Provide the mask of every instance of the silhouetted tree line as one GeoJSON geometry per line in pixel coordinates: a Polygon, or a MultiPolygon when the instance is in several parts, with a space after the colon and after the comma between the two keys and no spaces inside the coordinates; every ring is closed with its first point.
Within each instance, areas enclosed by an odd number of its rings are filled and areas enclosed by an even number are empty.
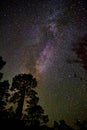
{"type": "MultiPolygon", "coordinates": [[[[14,77],[12,81],[12,85],[10,87],[8,80],[4,81],[2,80],[3,78],[3,73],[0,72],[0,129],[20,129],[33,130],[31,129],[40,130],[73,130],[70,126],[66,124],[64,120],[60,120],[59,123],[56,121],[54,121],[54,125],[51,128],[47,126],[47,122],[49,121],[48,115],[45,115],[44,112],[43,108],[39,105],[39,99],[38,94],[35,90],[35,89],[37,86],[37,82],[35,78],[30,74],[19,74],[14,77]]],[[[78,121],[77,120],[76,124],[79,128],[79,130],[86,130],[87,128],[87,122],[85,121],[82,122],[78,121]]],[[[0,70],[3,68],[6,63],[7,62],[3,61],[2,57],[0,57],[0,70]]]]}

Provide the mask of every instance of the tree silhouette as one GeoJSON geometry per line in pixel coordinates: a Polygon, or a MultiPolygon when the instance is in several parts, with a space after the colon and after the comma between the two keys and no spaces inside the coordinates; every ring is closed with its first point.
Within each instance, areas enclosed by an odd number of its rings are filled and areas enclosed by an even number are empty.
{"type": "Polygon", "coordinates": [[[26,102],[28,103],[27,106],[26,111],[28,114],[24,116],[24,120],[26,120],[29,126],[39,126],[41,124],[49,122],[48,121],[48,115],[44,115],[44,111],[42,107],[39,105],[38,104],[39,98],[35,95],[38,93],[33,92],[35,91],[30,90],[30,97],[29,101],[26,102]]]}
{"type": "MultiPolygon", "coordinates": [[[[9,84],[7,80],[6,81],[2,81],[3,75],[4,74],[0,72],[0,119],[6,119],[7,117],[7,113],[5,109],[6,104],[9,94],[8,95],[9,84]]],[[[0,55],[0,70],[3,68],[6,63],[7,62],[3,61],[2,57],[0,55]]]]}
{"type": "Polygon", "coordinates": [[[87,130],[87,121],[86,120],[80,121],[82,120],[77,120],[76,123],[77,127],[78,125],[79,130],[87,130]]]}
{"type": "Polygon", "coordinates": [[[65,124],[67,123],[63,120],[58,121],[60,122],[59,126],[59,130],[72,130],[74,129],[69,126],[70,125],[65,124]]]}
{"type": "MultiPolygon", "coordinates": [[[[48,122],[48,116],[46,115],[44,115],[44,111],[40,105],[38,105],[39,98],[37,96],[37,91],[36,93],[34,89],[37,85],[37,82],[35,78],[30,74],[20,74],[16,76],[13,79],[12,83],[11,92],[15,92],[14,93],[10,99],[10,102],[17,103],[18,103],[15,114],[14,113],[12,118],[14,119],[23,120],[24,120],[24,122],[30,126],[35,126],[36,124],[39,125],[43,122],[44,123],[48,122]],[[25,110],[23,109],[24,107],[24,103],[26,107],[25,110]]],[[[10,109],[12,113],[12,106],[10,109]]]]}
{"type": "MultiPolygon", "coordinates": [[[[25,96],[27,96],[29,92],[30,87],[36,87],[37,84],[36,79],[35,80],[31,74],[20,74],[18,75],[13,78],[12,85],[10,90],[13,94],[10,99],[10,103],[13,102],[14,103],[18,103],[17,110],[16,108],[16,112],[15,115],[16,113],[15,118],[17,119],[21,119],[22,117],[23,106],[24,104],[25,96]]],[[[12,106],[10,109],[12,110],[12,106]]]]}

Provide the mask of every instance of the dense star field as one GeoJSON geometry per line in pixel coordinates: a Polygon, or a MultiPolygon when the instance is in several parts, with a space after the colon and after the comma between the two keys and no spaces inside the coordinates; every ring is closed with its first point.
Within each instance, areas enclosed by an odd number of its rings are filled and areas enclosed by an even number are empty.
{"type": "Polygon", "coordinates": [[[49,117],[49,125],[53,125],[53,121],[55,120],[57,121],[63,119],[70,124],[74,124],[75,120],[79,119],[83,120],[87,120],[87,59],[86,57],[84,62],[85,55],[87,56],[87,17],[86,0],[34,0],[36,1],[28,0],[20,0],[22,1],[14,0],[1,0],[0,3],[0,54],[6,62],[6,65],[3,70],[4,74],[4,79],[8,79],[11,83],[12,78],[17,74],[24,73],[30,73],[36,78],[38,82],[38,86],[37,91],[39,95],[40,101],[39,103],[43,106],[45,112],[49,117]],[[81,53],[80,51],[76,53],[75,50],[77,50],[78,46],[81,41],[80,47],[85,42],[86,54],[82,56],[77,56],[81,53]],[[82,65],[85,64],[85,67],[82,65]],[[82,57],[82,61],[80,61],[82,57]]]}

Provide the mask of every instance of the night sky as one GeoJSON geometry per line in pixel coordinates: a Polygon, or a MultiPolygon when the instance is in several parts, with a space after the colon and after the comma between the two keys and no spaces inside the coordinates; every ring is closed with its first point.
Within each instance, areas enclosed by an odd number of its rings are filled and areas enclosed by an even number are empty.
{"type": "Polygon", "coordinates": [[[69,124],[73,124],[76,119],[87,119],[87,74],[84,68],[78,63],[72,62],[78,60],[78,57],[72,49],[73,45],[77,47],[76,45],[84,36],[87,37],[87,17],[86,0],[34,0],[36,1],[28,0],[1,0],[0,3],[0,54],[6,62],[6,64],[2,71],[4,72],[4,79],[8,79],[11,83],[12,78],[16,75],[22,73],[30,73],[37,79],[38,83],[37,91],[40,99],[39,104],[41,104],[44,110],[46,115],[47,113],[49,117],[49,125],[53,125],[54,120],[58,121],[63,119],[69,124]]]}

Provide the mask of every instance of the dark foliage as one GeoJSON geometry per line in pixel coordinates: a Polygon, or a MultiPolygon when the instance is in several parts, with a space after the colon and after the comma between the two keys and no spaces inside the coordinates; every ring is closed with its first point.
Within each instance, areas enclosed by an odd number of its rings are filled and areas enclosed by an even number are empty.
{"type": "MultiPolygon", "coordinates": [[[[3,75],[4,74],[0,72],[0,119],[4,119],[7,118],[7,113],[5,109],[6,104],[8,99],[9,94],[8,93],[9,85],[8,81],[2,81],[3,75]]],[[[3,68],[6,63],[7,62],[3,61],[2,57],[0,55],[0,70],[3,68]]]]}
{"type": "Polygon", "coordinates": [[[77,119],[76,125],[78,126],[79,130],[87,130],[87,121],[85,120],[82,121],[78,120],[77,119]]]}
{"type": "Polygon", "coordinates": [[[30,74],[20,74],[16,76],[13,79],[12,83],[11,92],[15,92],[14,93],[11,97],[9,101],[11,103],[16,103],[18,104],[16,109],[14,113],[13,111],[13,107],[12,106],[8,109],[9,115],[9,119],[13,119],[22,120],[26,123],[25,124],[31,127],[32,126],[36,127],[40,125],[42,123],[47,123],[48,121],[48,116],[46,115],[44,115],[44,111],[40,105],[38,105],[39,99],[38,95],[37,97],[37,91],[36,93],[34,89],[37,85],[37,82],[35,78],[30,74]],[[25,110],[23,110],[24,104],[26,101],[26,106],[25,110]]]}

